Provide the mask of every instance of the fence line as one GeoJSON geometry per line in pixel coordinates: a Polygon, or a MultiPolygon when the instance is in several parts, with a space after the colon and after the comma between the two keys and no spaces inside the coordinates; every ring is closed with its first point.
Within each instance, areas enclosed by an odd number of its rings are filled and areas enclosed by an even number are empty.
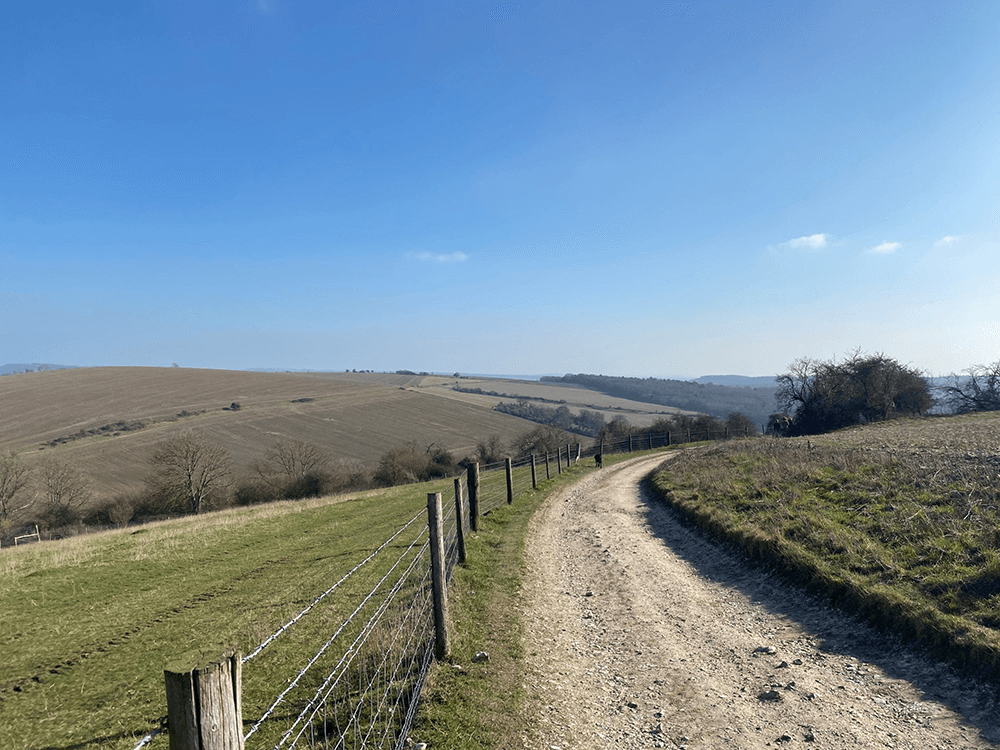
{"type": "MultiPolygon", "coordinates": [[[[378,580],[263,712],[242,738],[244,742],[257,735],[275,750],[301,747],[347,750],[378,748],[402,750],[416,713],[417,700],[433,658],[435,624],[431,593],[430,537],[426,523],[383,572],[376,563],[373,571],[378,580]],[[309,692],[295,701],[302,707],[283,731],[276,712],[301,685],[309,692]],[[327,657],[326,676],[305,679],[327,657]],[[392,578],[388,591],[378,594],[392,578]],[[334,649],[341,640],[345,646],[334,649]]],[[[578,442],[538,456],[529,455],[479,467],[478,512],[482,517],[533,489],[541,479],[541,464],[545,463],[546,479],[554,475],[550,466],[569,467],[587,457],[665,447],[682,442],[712,439],[713,433],[625,435],[584,448],[578,442]]],[[[444,579],[449,582],[459,557],[459,532],[475,528],[474,509],[467,505],[463,514],[457,514],[456,495],[470,496],[468,477],[457,479],[441,517],[444,579]]],[[[380,560],[389,546],[429,511],[421,510],[325,591],[263,641],[239,663],[248,663],[300,622],[326,598],[365,567],[380,560]]],[[[162,727],[143,738],[135,750],[145,746],[162,731],[162,727]]]]}

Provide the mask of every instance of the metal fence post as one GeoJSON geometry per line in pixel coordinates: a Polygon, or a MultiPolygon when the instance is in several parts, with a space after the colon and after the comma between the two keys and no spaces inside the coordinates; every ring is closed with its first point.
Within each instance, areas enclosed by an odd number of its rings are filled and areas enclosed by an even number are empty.
{"type": "Polygon", "coordinates": [[[435,625],[435,655],[438,660],[444,660],[448,655],[447,610],[447,596],[445,576],[442,500],[441,492],[427,494],[428,522],[430,537],[431,571],[434,617],[435,625]]]}
{"type": "Polygon", "coordinates": [[[459,563],[464,564],[467,559],[465,539],[463,490],[461,478],[454,478],[457,536],[458,558],[459,563]]]}
{"type": "Polygon", "coordinates": [[[510,457],[505,457],[505,469],[507,489],[507,503],[512,505],[513,499],[513,486],[512,465],[512,461],[510,457]]]}
{"type": "Polygon", "coordinates": [[[470,511],[469,509],[470,527],[473,532],[478,532],[479,528],[479,504],[480,474],[479,465],[477,461],[468,467],[468,477],[469,499],[470,511]]]}

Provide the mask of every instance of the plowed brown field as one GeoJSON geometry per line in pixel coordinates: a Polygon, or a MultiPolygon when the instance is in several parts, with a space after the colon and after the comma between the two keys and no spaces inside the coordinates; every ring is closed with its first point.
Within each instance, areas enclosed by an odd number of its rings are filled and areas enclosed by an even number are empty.
{"type": "Polygon", "coordinates": [[[495,434],[505,443],[534,427],[534,423],[491,410],[499,398],[457,393],[453,385],[520,395],[535,395],[532,389],[544,388],[546,399],[565,393],[574,409],[582,407],[617,410],[638,425],[665,407],[627,402],[577,388],[545,386],[523,381],[454,378],[368,373],[266,373],[178,368],[143,368],[118,367],[68,369],[0,377],[0,452],[16,451],[29,463],[53,456],[84,471],[97,495],[109,495],[132,488],[149,474],[148,459],[153,446],[180,430],[191,429],[229,449],[239,471],[244,471],[279,438],[302,440],[324,447],[337,458],[373,462],[389,449],[413,441],[423,446],[442,446],[460,458],[472,452],[477,443],[495,434]],[[57,441],[120,422],[145,423],[139,430],[108,429],[104,433],[57,441]],[[241,404],[238,411],[228,409],[233,402],[241,404]]]}

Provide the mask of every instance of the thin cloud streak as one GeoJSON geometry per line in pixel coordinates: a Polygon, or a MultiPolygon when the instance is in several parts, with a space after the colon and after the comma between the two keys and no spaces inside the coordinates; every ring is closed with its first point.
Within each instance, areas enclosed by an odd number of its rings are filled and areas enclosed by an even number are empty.
{"type": "Polygon", "coordinates": [[[880,254],[891,254],[902,248],[902,244],[898,242],[893,242],[885,241],[880,244],[867,250],[869,253],[880,254]]]}
{"type": "Polygon", "coordinates": [[[459,252],[445,254],[426,252],[415,253],[414,257],[421,262],[446,263],[454,263],[467,261],[468,257],[465,253],[459,252]]]}
{"type": "Polygon", "coordinates": [[[784,244],[789,247],[795,249],[820,249],[827,246],[828,242],[828,235],[824,233],[810,235],[799,237],[788,241],[784,244]]]}

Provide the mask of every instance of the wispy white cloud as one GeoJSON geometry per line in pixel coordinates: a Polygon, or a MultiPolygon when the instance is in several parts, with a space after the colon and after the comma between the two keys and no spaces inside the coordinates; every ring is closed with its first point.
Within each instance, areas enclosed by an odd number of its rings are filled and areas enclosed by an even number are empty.
{"type": "Polygon", "coordinates": [[[805,236],[803,236],[790,240],[783,244],[788,247],[795,249],[819,249],[827,246],[828,242],[828,235],[822,233],[805,236]]]}
{"type": "Polygon", "coordinates": [[[456,252],[448,254],[434,253],[424,251],[413,254],[416,259],[423,262],[446,263],[465,262],[469,257],[464,253],[460,252],[456,252]]]}
{"type": "Polygon", "coordinates": [[[902,244],[898,242],[893,242],[885,241],[880,244],[867,250],[869,253],[882,254],[891,254],[902,248],[902,244]]]}
{"type": "Polygon", "coordinates": [[[944,247],[949,246],[959,240],[960,236],[947,235],[943,237],[935,243],[935,247],[944,247]]]}

